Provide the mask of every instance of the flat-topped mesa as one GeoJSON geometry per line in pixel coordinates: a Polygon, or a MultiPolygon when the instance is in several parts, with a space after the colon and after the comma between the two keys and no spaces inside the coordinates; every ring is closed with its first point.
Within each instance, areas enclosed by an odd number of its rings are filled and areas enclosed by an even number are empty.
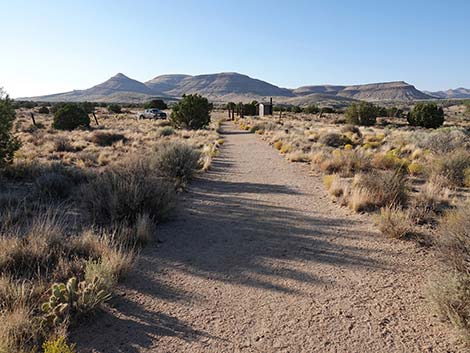
{"type": "MultiPolygon", "coordinates": [[[[437,97],[420,91],[413,86],[404,81],[373,83],[361,85],[311,85],[292,89],[282,88],[267,82],[242,74],[234,72],[223,72],[221,73],[197,75],[174,74],[160,75],[144,83],[130,78],[122,73],[119,73],[102,83],[85,90],[78,90],[46,96],[34,97],[25,99],[40,101],[76,101],[133,102],[144,102],[154,97],[160,97],[170,99],[177,99],[185,94],[198,93],[217,103],[225,103],[229,101],[240,102],[262,101],[274,96],[275,104],[295,104],[299,105],[316,104],[322,102],[334,104],[346,105],[355,100],[376,101],[407,101],[433,99],[437,97]]],[[[465,89],[459,89],[459,96],[466,94],[465,89]]],[[[448,96],[444,92],[441,96],[448,96]]]]}

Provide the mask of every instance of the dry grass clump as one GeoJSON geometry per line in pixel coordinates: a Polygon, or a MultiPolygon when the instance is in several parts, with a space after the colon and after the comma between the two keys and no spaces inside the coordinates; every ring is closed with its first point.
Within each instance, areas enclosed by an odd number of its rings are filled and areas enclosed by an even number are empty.
{"type": "Polygon", "coordinates": [[[341,198],[344,194],[346,189],[346,185],[342,182],[340,177],[337,175],[325,175],[323,179],[323,180],[325,187],[330,194],[336,198],[341,198]]]}
{"type": "Polygon", "coordinates": [[[381,208],[377,221],[379,229],[382,233],[390,237],[397,239],[403,239],[408,238],[414,234],[414,225],[408,212],[405,211],[401,208],[394,205],[389,205],[381,208]]]}
{"type": "Polygon", "coordinates": [[[381,171],[374,171],[368,174],[358,174],[354,180],[351,192],[348,196],[348,203],[351,208],[357,212],[364,211],[371,211],[381,207],[392,205],[404,205],[408,199],[408,189],[406,179],[403,174],[397,172],[381,171]]]}
{"type": "Polygon", "coordinates": [[[2,323],[2,327],[0,331],[0,353],[26,352],[31,351],[31,348],[38,343],[38,338],[41,334],[41,331],[38,322],[32,319],[32,308],[20,305],[10,310],[5,310],[0,312],[0,320],[2,323]]]}
{"type": "Polygon", "coordinates": [[[467,340],[470,340],[470,239],[470,204],[468,204],[457,210],[449,212],[445,217],[440,228],[440,236],[438,240],[439,244],[438,249],[441,262],[441,268],[439,272],[433,280],[430,290],[430,297],[440,315],[456,326],[467,340]]]}
{"type": "Polygon", "coordinates": [[[470,152],[463,150],[459,150],[442,156],[436,159],[433,166],[433,174],[439,176],[443,177],[452,186],[465,186],[466,179],[467,175],[466,176],[467,171],[470,167],[470,152]]]}
{"type": "Polygon", "coordinates": [[[336,150],[329,156],[324,155],[320,163],[320,169],[324,171],[329,174],[338,173],[345,177],[353,176],[357,173],[362,172],[366,172],[370,170],[370,157],[361,151],[359,150],[336,150]]]}
{"type": "Polygon", "coordinates": [[[75,152],[76,148],[72,145],[69,139],[63,136],[58,136],[54,141],[54,151],[59,152],[75,152]]]}

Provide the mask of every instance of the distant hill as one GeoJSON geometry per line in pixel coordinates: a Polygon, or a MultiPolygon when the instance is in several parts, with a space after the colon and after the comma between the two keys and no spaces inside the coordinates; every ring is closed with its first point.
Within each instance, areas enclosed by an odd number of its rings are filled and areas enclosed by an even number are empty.
{"type": "Polygon", "coordinates": [[[446,91],[430,92],[425,91],[428,94],[434,97],[442,99],[470,99],[470,89],[462,88],[458,88],[456,89],[450,89],[446,91]]]}
{"type": "Polygon", "coordinates": [[[237,73],[223,73],[200,75],[195,76],[175,74],[158,76],[144,83],[132,79],[120,73],[102,83],[85,90],[76,90],[69,92],[23,99],[42,101],[85,101],[108,102],[143,102],[155,97],[170,99],[178,99],[184,94],[198,93],[217,103],[232,101],[237,102],[263,101],[273,97],[275,103],[305,105],[315,103],[327,103],[333,105],[346,105],[355,100],[376,101],[408,101],[430,99],[434,97],[418,90],[413,86],[403,81],[350,86],[332,85],[326,85],[306,86],[294,89],[282,88],[261,80],[237,73]]]}

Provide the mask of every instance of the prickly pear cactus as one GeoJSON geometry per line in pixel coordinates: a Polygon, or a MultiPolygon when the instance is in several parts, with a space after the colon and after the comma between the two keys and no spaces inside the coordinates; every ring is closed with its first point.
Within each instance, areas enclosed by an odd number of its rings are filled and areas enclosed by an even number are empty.
{"type": "Polygon", "coordinates": [[[53,284],[51,290],[51,294],[48,301],[42,304],[42,310],[44,313],[44,322],[53,326],[57,326],[69,317],[89,313],[95,310],[102,304],[110,299],[111,295],[107,292],[99,288],[99,281],[96,276],[90,284],[84,281],[80,282],[74,277],[68,280],[66,284],[62,283],[53,284]]]}

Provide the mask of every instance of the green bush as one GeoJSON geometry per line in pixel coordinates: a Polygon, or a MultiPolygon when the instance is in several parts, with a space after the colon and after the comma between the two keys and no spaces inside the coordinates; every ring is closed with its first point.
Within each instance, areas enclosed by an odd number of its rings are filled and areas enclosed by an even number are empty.
{"type": "Polygon", "coordinates": [[[38,111],[39,114],[49,114],[49,112],[50,112],[48,107],[44,106],[43,106],[39,108],[38,111]]]}
{"type": "Polygon", "coordinates": [[[320,112],[320,108],[318,106],[314,105],[310,105],[304,108],[303,107],[303,112],[309,114],[316,114],[320,112]]]}
{"type": "Polygon", "coordinates": [[[370,126],[374,125],[379,114],[379,108],[370,103],[366,102],[361,102],[359,103],[354,103],[347,109],[346,114],[346,119],[347,123],[355,125],[370,126]]]}
{"type": "Polygon", "coordinates": [[[144,104],[144,109],[158,109],[163,110],[168,108],[167,104],[162,100],[160,99],[154,99],[144,104]]]}
{"type": "Polygon", "coordinates": [[[15,120],[16,116],[12,101],[9,98],[0,88],[0,167],[2,167],[6,164],[11,162],[14,156],[14,152],[19,149],[21,145],[18,139],[14,137],[12,133],[13,121],[15,120]]]}
{"type": "Polygon", "coordinates": [[[298,106],[294,105],[290,107],[290,112],[295,113],[301,113],[302,111],[302,109],[298,106]]]}
{"type": "Polygon", "coordinates": [[[256,104],[250,103],[243,105],[243,114],[245,115],[252,116],[256,115],[257,111],[256,104]]]}
{"type": "Polygon", "coordinates": [[[401,118],[403,117],[403,110],[396,107],[391,107],[386,109],[386,114],[388,117],[401,118]]]}
{"type": "Polygon", "coordinates": [[[170,119],[175,126],[179,128],[198,129],[206,127],[210,122],[210,113],[212,109],[212,106],[207,99],[197,94],[192,95],[183,95],[183,97],[173,108],[170,119]]]}
{"type": "Polygon", "coordinates": [[[109,104],[107,108],[110,113],[120,114],[122,110],[121,111],[121,106],[117,104],[109,104]]]}
{"type": "Polygon", "coordinates": [[[444,112],[442,108],[433,103],[417,103],[407,117],[408,123],[412,126],[418,126],[428,128],[437,128],[443,125],[444,121],[445,121],[444,112]]]}
{"type": "Polygon", "coordinates": [[[67,103],[60,106],[54,114],[53,128],[63,130],[73,130],[80,127],[89,127],[90,123],[89,116],[80,104],[72,103],[67,103]]]}

